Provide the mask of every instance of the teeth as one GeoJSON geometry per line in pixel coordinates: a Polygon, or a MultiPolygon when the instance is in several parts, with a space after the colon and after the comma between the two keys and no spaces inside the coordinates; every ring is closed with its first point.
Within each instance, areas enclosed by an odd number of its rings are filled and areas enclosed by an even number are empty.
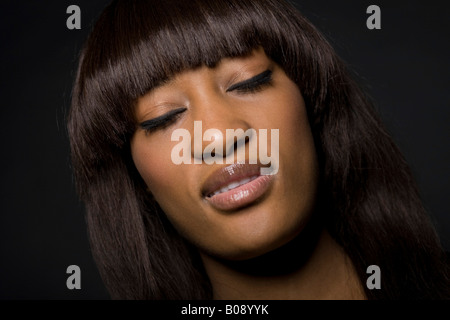
{"type": "Polygon", "coordinates": [[[243,179],[239,181],[230,183],[230,184],[211,194],[210,197],[214,196],[218,194],[223,193],[236,188],[249,182],[257,178],[259,176],[254,176],[252,177],[243,179]]]}

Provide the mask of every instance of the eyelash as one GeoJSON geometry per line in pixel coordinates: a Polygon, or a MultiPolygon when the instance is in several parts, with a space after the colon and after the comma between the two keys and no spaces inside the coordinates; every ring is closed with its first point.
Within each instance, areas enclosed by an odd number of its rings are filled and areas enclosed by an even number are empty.
{"type": "MultiPolygon", "coordinates": [[[[241,94],[250,93],[255,93],[261,90],[266,86],[272,84],[272,70],[267,70],[251,78],[235,84],[229,87],[225,92],[236,92],[241,94]]],[[[187,110],[187,108],[180,108],[169,112],[163,115],[150,120],[145,121],[140,124],[140,127],[148,134],[157,130],[166,128],[167,127],[175,122],[183,112],[187,110]]]]}
{"type": "Polygon", "coordinates": [[[234,91],[238,93],[254,93],[259,91],[268,85],[272,83],[272,70],[267,70],[262,73],[255,76],[249,79],[233,85],[225,91],[230,92],[234,91]]]}
{"type": "Polygon", "coordinates": [[[150,120],[145,121],[140,124],[140,127],[144,130],[146,134],[148,134],[157,130],[162,129],[163,129],[174,123],[187,108],[180,108],[171,111],[163,115],[150,120]]]}

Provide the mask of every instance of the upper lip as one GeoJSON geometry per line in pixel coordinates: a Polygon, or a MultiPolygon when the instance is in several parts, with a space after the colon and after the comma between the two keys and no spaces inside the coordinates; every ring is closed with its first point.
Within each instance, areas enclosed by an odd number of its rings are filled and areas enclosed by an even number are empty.
{"type": "Polygon", "coordinates": [[[215,171],[208,177],[203,185],[202,190],[202,196],[205,197],[210,195],[231,183],[247,178],[256,176],[260,176],[260,170],[261,166],[257,164],[251,164],[237,163],[219,169],[215,171]]]}

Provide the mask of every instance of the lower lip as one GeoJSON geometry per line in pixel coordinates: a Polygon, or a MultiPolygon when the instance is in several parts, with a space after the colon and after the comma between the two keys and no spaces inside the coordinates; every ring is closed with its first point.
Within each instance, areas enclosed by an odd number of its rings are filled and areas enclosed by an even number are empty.
{"type": "Polygon", "coordinates": [[[270,186],[272,179],[273,175],[263,175],[249,182],[234,189],[206,198],[209,203],[215,208],[221,210],[227,211],[231,210],[235,210],[251,204],[257,200],[266,193],[270,186]]]}

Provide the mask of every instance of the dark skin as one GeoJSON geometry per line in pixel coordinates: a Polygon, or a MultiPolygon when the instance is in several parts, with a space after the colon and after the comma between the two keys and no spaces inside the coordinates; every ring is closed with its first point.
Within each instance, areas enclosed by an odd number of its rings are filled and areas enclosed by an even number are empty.
{"type": "Polygon", "coordinates": [[[235,300],[243,299],[254,300],[346,300],[365,299],[365,295],[351,262],[343,251],[325,230],[315,235],[310,234],[306,237],[300,236],[285,246],[260,257],[245,261],[225,261],[206,255],[201,256],[212,283],[214,295],[214,299],[235,300]],[[305,245],[299,241],[312,241],[305,245]]]}
{"type": "MultiPolygon", "coordinates": [[[[131,149],[134,162],[149,190],[180,234],[197,247],[213,287],[214,297],[218,299],[359,299],[364,297],[361,285],[350,261],[343,251],[314,218],[318,184],[318,166],[316,153],[303,99],[297,86],[287,76],[282,69],[267,57],[260,48],[248,56],[223,60],[214,68],[203,67],[182,72],[163,85],[153,90],[138,100],[136,111],[137,124],[163,116],[175,110],[183,109],[174,121],[163,127],[147,132],[142,128],[138,128],[131,142],[131,149]],[[174,164],[171,158],[171,152],[177,142],[171,141],[171,136],[175,129],[187,129],[194,137],[193,122],[202,120],[203,130],[213,128],[224,133],[226,129],[279,129],[279,171],[270,180],[262,195],[244,206],[225,211],[215,206],[200,192],[212,174],[228,164],[174,164]],[[256,84],[247,82],[254,77],[263,79],[256,84]],[[269,79],[264,77],[268,69],[271,75],[269,79]]],[[[224,135],[214,137],[225,146],[224,135]]],[[[209,143],[204,142],[203,148],[209,143]]]]}

